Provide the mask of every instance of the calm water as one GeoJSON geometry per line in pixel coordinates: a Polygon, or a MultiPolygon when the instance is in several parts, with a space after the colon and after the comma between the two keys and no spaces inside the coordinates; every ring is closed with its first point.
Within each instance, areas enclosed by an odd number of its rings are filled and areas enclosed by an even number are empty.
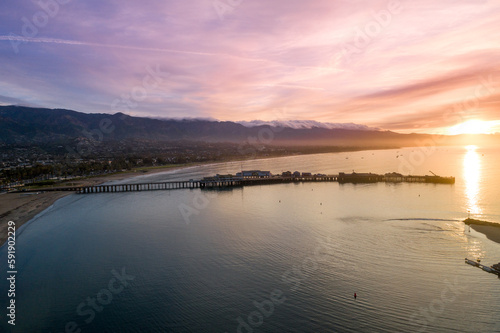
{"type": "MultiPolygon", "coordinates": [[[[238,188],[225,191],[182,190],[114,194],[74,195],[64,198],[19,231],[17,242],[17,326],[12,330],[3,314],[0,326],[1,332],[66,332],[77,328],[84,332],[441,332],[500,332],[500,278],[464,264],[464,257],[479,258],[489,265],[500,261],[500,245],[473,231],[469,232],[461,222],[469,210],[474,217],[500,222],[500,150],[469,147],[446,147],[424,157],[418,148],[409,149],[301,156],[196,167],[138,178],[136,182],[198,178],[217,173],[237,172],[242,169],[261,169],[276,172],[300,170],[316,173],[401,171],[416,174],[429,174],[429,169],[442,176],[456,175],[456,185],[408,184],[292,184],[238,188]]],[[[0,251],[1,267],[5,267],[7,252],[5,246],[0,251]]],[[[4,268],[0,288],[7,290],[4,268]]],[[[0,304],[5,310],[6,300],[2,296],[0,304]]]]}

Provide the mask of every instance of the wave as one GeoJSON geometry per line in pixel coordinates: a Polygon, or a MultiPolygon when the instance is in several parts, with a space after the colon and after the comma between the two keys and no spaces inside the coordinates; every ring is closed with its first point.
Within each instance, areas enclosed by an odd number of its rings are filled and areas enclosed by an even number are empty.
{"type": "Polygon", "coordinates": [[[455,222],[459,222],[462,220],[456,219],[447,219],[429,218],[397,218],[393,219],[388,219],[384,221],[444,221],[455,222]]]}

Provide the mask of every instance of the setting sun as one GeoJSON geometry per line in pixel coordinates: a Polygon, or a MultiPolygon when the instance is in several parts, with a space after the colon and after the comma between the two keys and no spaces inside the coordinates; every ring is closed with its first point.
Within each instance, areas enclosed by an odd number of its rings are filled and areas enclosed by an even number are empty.
{"type": "Polygon", "coordinates": [[[449,134],[453,135],[464,134],[490,134],[493,129],[493,125],[491,122],[479,120],[469,120],[467,121],[449,128],[449,134]]]}

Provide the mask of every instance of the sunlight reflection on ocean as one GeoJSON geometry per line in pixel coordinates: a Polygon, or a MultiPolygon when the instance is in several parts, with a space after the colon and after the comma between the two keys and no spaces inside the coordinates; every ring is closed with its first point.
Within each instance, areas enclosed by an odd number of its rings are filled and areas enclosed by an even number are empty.
{"type": "MultiPolygon", "coordinates": [[[[441,147],[414,167],[413,174],[436,174],[456,177],[456,184],[362,184],[312,183],[246,187],[223,191],[211,191],[209,197],[199,190],[186,190],[75,195],[63,199],[25,228],[18,240],[19,271],[18,290],[19,323],[13,331],[2,321],[0,327],[15,332],[62,332],[67,322],[75,322],[83,332],[428,332],[494,332],[500,313],[500,280],[495,276],[463,263],[466,256],[490,264],[500,261],[500,246],[473,230],[469,232],[462,222],[470,210],[471,217],[500,222],[500,176],[496,170],[500,160],[500,150],[475,147],[441,147]],[[113,270],[123,268],[136,278],[87,323],[89,316],[78,314],[77,308],[109,285],[113,270]],[[286,300],[281,303],[265,303],[277,289],[286,300]],[[179,207],[191,207],[187,222],[179,207]],[[260,310],[256,304],[267,304],[267,310],[260,310]]],[[[138,177],[134,182],[194,179],[218,173],[234,173],[244,169],[262,169],[277,173],[289,170],[332,174],[344,171],[383,173],[397,171],[403,159],[409,160],[420,148],[287,157],[267,160],[225,163],[138,177]]],[[[6,260],[5,246],[0,253],[0,260],[6,260]]]]}

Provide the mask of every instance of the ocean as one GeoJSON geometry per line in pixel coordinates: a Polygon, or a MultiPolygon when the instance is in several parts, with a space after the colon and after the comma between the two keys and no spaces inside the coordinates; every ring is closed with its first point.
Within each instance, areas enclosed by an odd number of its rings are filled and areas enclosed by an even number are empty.
{"type": "MultiPolygon", "coordinates": [[[[16,326],[7,324],[7,297],[0,298],[0,304],[5,313],[0,322],[0,332],[332,332],[500,332],[500,278],[464,263],[464,258],[479,259],[488,266],[500,261],[500,245],[461,223],[467,216],[500,223],[500,148],[461,147],[411,148],[307,155],[207,165],[136,177],[121,183],[198,179],[205,176],[257,169],[274,172],[295,171],[329,174],[341,172],[399,172],[418,175],[434,173],[443,176],[456,176],[456,184],[386,183],[366,184],[310,183],[254,186],[221,190],[183,190],[75,195],[64,197],[17,232],[16,326]]],[[[6,270],[2,268],[1,290],[9,289],[6,270]]],[[[7,249],[6,245],[0,249],[1,268],[7,261],[7,249]]]]}

